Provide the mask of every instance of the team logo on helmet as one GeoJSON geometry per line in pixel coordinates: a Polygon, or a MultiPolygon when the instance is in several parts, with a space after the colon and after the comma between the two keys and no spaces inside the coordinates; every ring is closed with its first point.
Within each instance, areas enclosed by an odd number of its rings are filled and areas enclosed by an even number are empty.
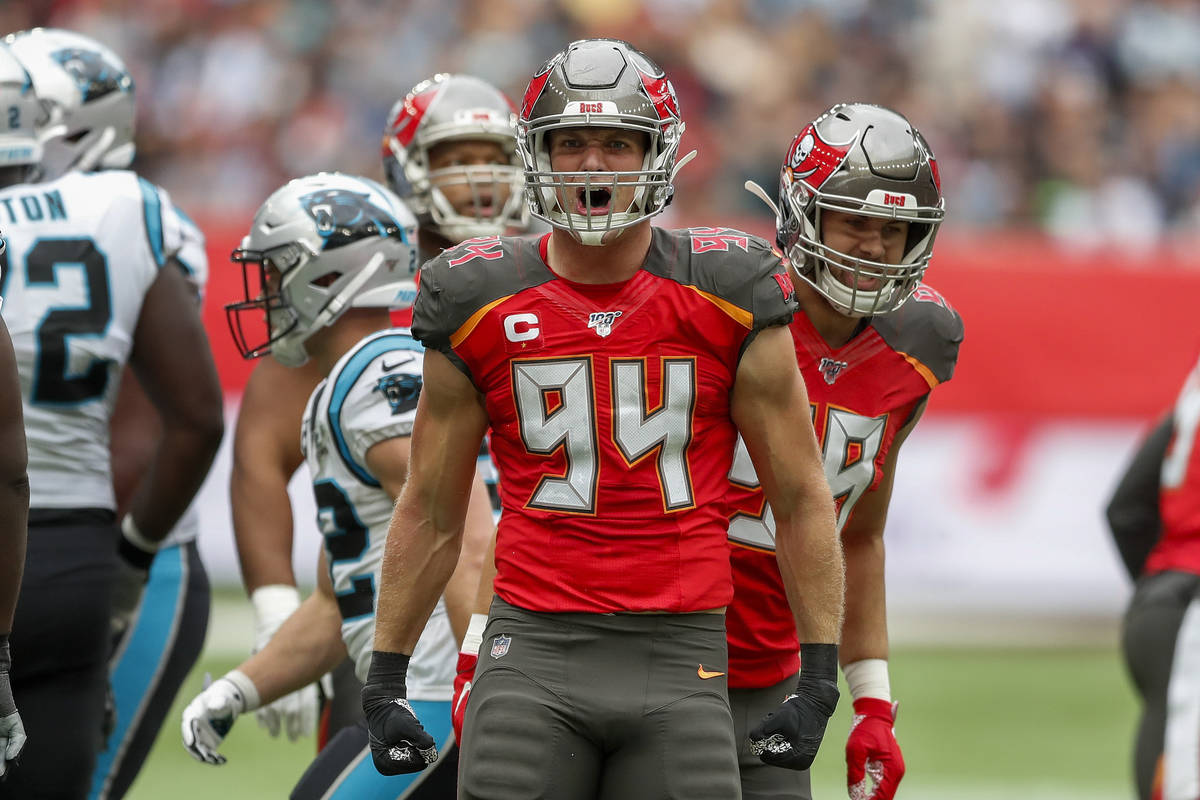
{"type": "Polygon", "coordinates": [[[373,390],[382,393],[388,402],[393,416],[401,414],[411,410],[416,407],[422,385],[422,376],[404,373],[405,374],[386,374],[379,379],[373,390]]]}
{"type": "Polygon", "coordinates": [[[388,237],[396,236],[405,241],[403,228],[392,214],[374,203],[367,194],[339,188],[331,188],[303,195],[300,199],[301,205],[314,221],[323,241],[323,250],[334,249],[371,236],[388,237]]]}
{"type": "Polygon", "coordinates": [[[87,103],[117,91],[131,91],[134,83],[128,72],[106,59],[104,55],[98,51],[79,48],[65,48],[54,52],[51,56],[75,81],[80,90],[83,102],[87,103]]]}
{"type": "Polygon", "coordinates": [[[809,124],[794,140],[789,150],[785,163],[786,168],[792,180],[803,180],[814,188],[819,188],[841,165],[858,137],[843,144],[830,144],[821,139],[813,124],[809,124]]]}

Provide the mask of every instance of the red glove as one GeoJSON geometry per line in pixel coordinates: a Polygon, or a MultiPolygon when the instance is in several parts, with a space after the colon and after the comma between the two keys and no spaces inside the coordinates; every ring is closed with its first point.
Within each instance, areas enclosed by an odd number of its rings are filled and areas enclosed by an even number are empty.
{"type": "Polygon", "coordinates": [[[478,659],[478,655],[459,652],[457,666],[457,675],[454,682],[452,702],[452,723],[455,737],[461,747],[463,725],[466,708],[478,659]]]}
{"type": "Polygon", "coordinates": [[[905,772],[904,760],[894,733],[894,723],[899,704],[876,698],[861,698],[853,702],[854,716],[846,747],[848,792],[851,800],[893,800],[898,786],[905,772]]]}

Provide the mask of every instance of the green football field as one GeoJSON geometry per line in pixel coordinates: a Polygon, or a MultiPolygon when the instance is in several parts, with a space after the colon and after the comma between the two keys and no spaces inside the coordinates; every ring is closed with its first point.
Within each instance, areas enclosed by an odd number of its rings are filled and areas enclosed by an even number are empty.
{"type": "MultiPolygon", "coordinates": [[[[1129,743],[1137,709],[1114,643],[1113,647],[961,648],[897,646],[892,657],[893,692],[902,701],[897,729],[909,770],[898,796],[915,800],[1125,800],[1131,797],[1129,743]]],[[[178,719],[183,706],[200,688],[205,670],[216,676],[235,665],[236,657],[224,646],[224,656],[207,657],[191,675],[131,795],[132,800],[174,800],[284,797],[313,754],[312,739],[296,743],[269,739],[251,716],[240,720],[225,742],[226,766],[214,767],[193,762],[180,745],[178,719]]],[[[842,745],[851,717],[845,692],[813,772],[817,800],[845,797],[842,745]]]]}

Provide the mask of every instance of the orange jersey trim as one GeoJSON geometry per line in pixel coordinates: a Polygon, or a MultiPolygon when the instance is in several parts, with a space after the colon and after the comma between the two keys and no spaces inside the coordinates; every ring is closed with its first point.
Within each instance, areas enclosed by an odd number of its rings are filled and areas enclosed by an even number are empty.
{"type": "Polygon", "coordinates": [[[690,289],[716,306],[744,328],[751,329],[753,325],[753,314],[717,296],[704,291],[695,286],[687,285],[686,288],[690,289]]]}
{"type": "Polygon", "coordinates": [[[900,355],[923,377],[931,389],[937,386],[940,382],[934,375],[931,370],[917,359],[903,352],[895,351],[900,355]]]}
{"type": "Polygon", "coordinates": [[[509,299],[515,295],[509,295],[500,298],[482,307],[469,317],[465,323],[451,335],[449,340],[452,348],[457,348],[472,332],[486,314],[493,308],[499,304],[509,299]]]}

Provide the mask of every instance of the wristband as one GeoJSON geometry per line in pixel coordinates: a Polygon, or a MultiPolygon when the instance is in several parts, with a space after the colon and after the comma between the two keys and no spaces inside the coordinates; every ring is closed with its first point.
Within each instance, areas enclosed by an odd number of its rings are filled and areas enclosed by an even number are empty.
{"type": "Polygon", "coordinates": [[[800,645],[801,668],[799,679],[801,683],[824,680],[832,681],[836,685],[837,679],[838,659],[837,655],[838,649],[838,644],[809,643],[800,645]]]}
{"type": "Polygon", "coordinates": [[[144,570],[148,570],[159,548],[160,543],[147,539],[140,531],[131,514],[126,514],[121,521],[121,537],[118,543],[118,552],[122,558],[130,564],[144,570]]]}
{"type": "Polygon", "coordinates": [[[367,676],[364,685],[364,689],[372,688],[381,685],[398,685],[401,697],[406,697],[406,684],[407,670],[411,655],[401,653],[373,650],[367,676]]]}
{"type": "Polygon", "coordinates": [[[235,686],[241,694],[245,705],[237,713],[244,713],[255,710],[260,707],[261,701],[257,688],[251,679],[239,670],[234,669],[224,675],[223,679],[227,680],[235,686]]]}
{"type": "Polygon", "coordinates": [[[0,634],[0,672],[7,673],[11,667],[11,659],[9,643],[9,633],[0,634]]]}
{"type": "Polygon", "coordinates": [[[255,610],[257,617],[261,619],[273,619],[277,617],[285,619],[298,608],[301,602],[299,590],[295,586],[284,584],[273,584],[259,587],[250,593],[250,599],[255,610]]]}
{"type": "Polygon", "coordinates": [[[488,619],[488,615],[476,613],[471,616],[468,628],[464,637],[460,652],[464,655],[477,656],[481,647],[484,633],[488,619]]]}
{"type": "Polygon", "coordinates": [[[844,665],[843,670],[851,695],[854,700],[865,698],[873,698],[890,702],[891,698],[887,659],[864,659],[844,665]]]}

